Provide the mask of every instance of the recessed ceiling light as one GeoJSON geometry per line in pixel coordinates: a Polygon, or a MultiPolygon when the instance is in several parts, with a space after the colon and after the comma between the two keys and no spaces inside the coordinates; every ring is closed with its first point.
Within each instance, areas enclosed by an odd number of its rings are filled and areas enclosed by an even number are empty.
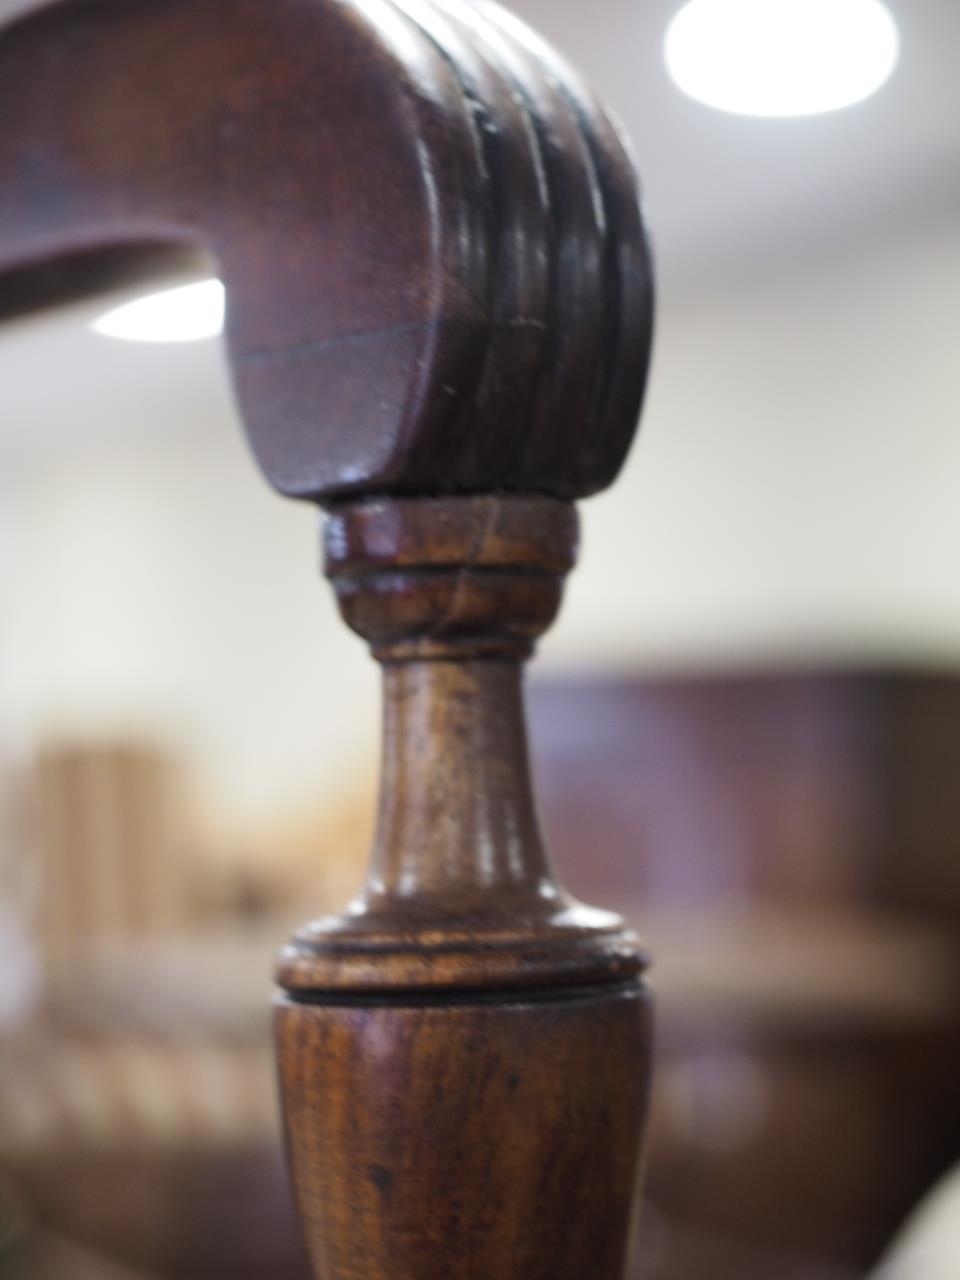
{"type": "Polygon", "coordinates": [[[896,22],[881,0],[690,0],[671,21],[664,44],[667,67],[677,86],[690,96],[713,107],[735,113],[779,117],[815,114],[848,106],[871,95],[888,79],[898,59],[899,40],[896,22]]]}
{"type": "Polygon", "coordinates": [[[192,341],[217,336],[223,329],[225,305],[225,290],[220,280],[210,279],[157,292],[113,308],[94,322],[92,327],[99,334],[131,341],[165,343],[192,341]]]}

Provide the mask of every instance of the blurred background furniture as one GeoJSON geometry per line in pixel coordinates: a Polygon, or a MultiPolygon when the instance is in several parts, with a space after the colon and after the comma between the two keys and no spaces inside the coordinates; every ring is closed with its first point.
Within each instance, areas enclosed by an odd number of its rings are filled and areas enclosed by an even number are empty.
{"type": "MultiPolygon", "coordinates": [[[[529,699],[545,820],[566,880],[593,900],[620,903],[644,925],[659,958],[655,974],[661,1011],[643,1250],[637,1274],[655,1280],[797,1276],[799,1280],[867,1275],[911,1210],[957,1157],[960,1027],[957,899],[950,896],[960,812],[950,780],[960,763],[960,680],[901,670],[820,670],[677,677],[535,682],[529,699]]],[[[41,1223],[155,1276],[217,1276],[304,1275],[282,1175],[264,1006],[269,955],[299,896],[327,901],[308,864],[283,859],[289,880],[253,912],[241,893],[194,894],[204,936],[185,939],[182,924],[148,944],[122,937],[73,962],[83,981],[7,1045],[1,1061],[2,1169],[41,1223]]],[[[163,828],[190,832],[177,787],[156,788],[171,813],[131,804],[126,838],[133,863],[163,828]]],[[[302,839],[322,850],[334,836],[352,846],[358,870],[366,835],[362,806],[346,795],[341,808],[316,813],[302,839]]],[[[94,762],[115,757],[92,749],[75,801],[80,809],[109,794],[94,762]]],[[[41,784],[36,839],[61,839],[43,807],[62,805],[62,793],[41,784]]],[[[74,882],[103,856],[80,840],[72,853],[74,882]]],[[[171,880],[182,879],[189,857],[160,860],[171,880]]],[[[121,768],[117,777],[138,779],[139,768],[121,768]]]]}
{"type": "Polygon", "coordinates": [[[954,677],[901,671],[824,669],[661,680],[569,682],[535,689],[533,722],[549,832],[574,890],[598,901],[618,901],[644,927],[656,955],[660,1012],[658,1094],[648,1192],[654,1204],[696,1228],[861,1269],[873,1264],[898,1224],[960,1151],[957,1091],[960,1069],[960,905],[955,851],[960,833],[960,805],[953,779],[960,764],[960,683],[954,677]]]}

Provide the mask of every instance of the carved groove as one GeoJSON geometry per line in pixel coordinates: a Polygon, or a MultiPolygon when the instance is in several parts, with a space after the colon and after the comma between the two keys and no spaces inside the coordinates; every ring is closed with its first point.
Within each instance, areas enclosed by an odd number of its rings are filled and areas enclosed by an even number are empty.
{"type": "Polygon", "coordinates": [[[62,0],[0,31],[0,271],[115,242],[202,244],[218,257],[228,292],[228,344],[243,418],[255,452],[271,482],[289,495],[327,502],[357,493],[538,493],[576,499],[612,482],[636,428],[649,355],[652,303],[650,264],[632,167],[615,130],[573,71],[497,5],[450,0],[120,0],[62,0]]]}

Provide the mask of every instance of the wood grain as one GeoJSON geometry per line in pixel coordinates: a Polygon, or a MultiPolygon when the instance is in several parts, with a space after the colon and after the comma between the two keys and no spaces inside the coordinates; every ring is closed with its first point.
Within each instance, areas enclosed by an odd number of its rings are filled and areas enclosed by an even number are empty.
{"type": "Polygon", "coordinates": [[[542,840],[531,789],[521,691],[521,664],[558,610],[564,572],[573,562],[578,528],[572,506],[550,498],[452,497],[339,506],[326,525],[326,562],[345,618],[369,641],[385,669],[385,722],[380,813],[366,890],[343,916],[318,921],[300,932],[282,956],[278,976],[289,994],[278,1003],[276,1021],[289,1144],[303,1222],[316,1274],[338,1280],[472,1277],[621,1280],[630,1250],[649,1060],[649,1011],[637,941],[615,916],[580,905],[559,888],[542,840]]]}
{"type": "Polygon", "coordinates": [[[299,1204],[317,1274],[345,1280],[490,1280],[611,1280],[622,1277],[633,1234],[638,1145],[646,1110],[646,1082],[634,1066],[649,1050],[646,997],[632,984],[563,992],[546,999],[527,996],[448,999],[444,1003],[283,1004],[278,1016],[290,1149],[298,1178],[299,1204]]]}
{"type": "Polygon", "coordinates": [[[635,432],[649,361],[652,313],[650,260],[634,171],[619,133],[574,72],[530,31],[495,4],[429,0],[65,0],[0,32],[0,271],[23,271],[111,244],[198,244],[216,256],[228,295],[227,350],[242,417],[256,457],[276,489],[326,506],[326,564],[344,617],[386,667],[384,762],[379,826],[365,895],[342,915],[303,928],[280,957],[277,1038],[293,1175],[317,1280],[584,1280],[620,1280],[629,1254],[649,1067],[649,1013],[638,941],[615,916],[579,905],[557,885],[538,827],[529,776],[519,668],[557,612],[578,536],[572,502],[613,482],[635,432]]]}
{"type": "Polygon", "coordinates": [[[7,27],[0,35],[0,272],[118,243],[199,245],[216,256],[227,288],[229,361],[250,443],[269,479],[286,494],[315,499],[356,492],[529,491],[579,497],[613,481],[635,430],[648,364],[652,306],[650,263],[632,169],[615,130],[575,74],[495,4],[380,0],[64,0],[7,27]]]}

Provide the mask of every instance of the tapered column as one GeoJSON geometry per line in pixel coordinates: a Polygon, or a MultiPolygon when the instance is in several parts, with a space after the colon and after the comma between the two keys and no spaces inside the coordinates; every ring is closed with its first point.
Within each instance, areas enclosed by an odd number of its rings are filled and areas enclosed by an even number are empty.
{"type": "Polygon", "coordinates": [[[556,882],[539,830],[530,778],[521,690],[522,664],[556,611],[577,538],[573,506],[557,500],[483,497],[362,503],[338,509],[327,525],[327,563],[345,618],[370,641],[384,668],[385,717],[379,820],[365,893],[343,917],[318,921],[301,932],[282,956],[280,978],[287,991],[276,1009],[281,1075],[292,1169],[316,1275],[323,1280],[490,1280],[621,1280],[631,1243],[649,1066],[649,1015],[638,945],[616,917],[570,900],[556,882]]]}

